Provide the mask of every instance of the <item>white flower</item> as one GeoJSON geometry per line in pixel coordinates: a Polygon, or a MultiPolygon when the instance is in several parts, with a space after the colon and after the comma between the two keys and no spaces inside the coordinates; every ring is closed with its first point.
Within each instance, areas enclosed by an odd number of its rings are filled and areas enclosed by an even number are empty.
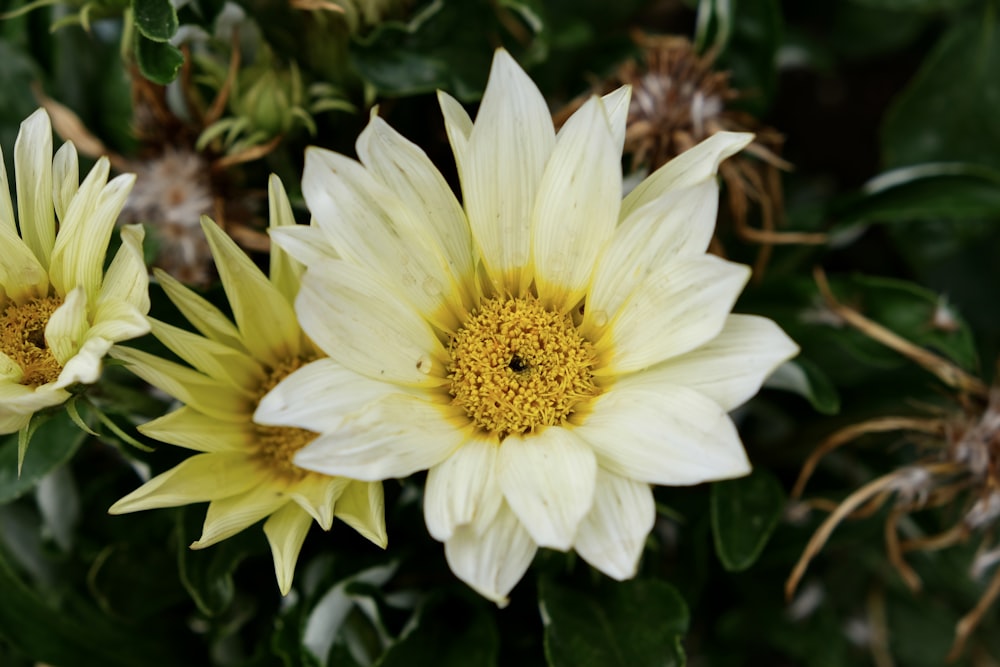
{"type": "Polygon", "coordinates": [[[425,153],[374,117],[356,144],[361,163],[315,147],[307,152],[303,189],[315,225],[273,230],[273,238],[307,266],[295,308],[306,334],[330,356],[291,375],[260,402],[256,420],[310,429],[321,434],[295,456],[296,465],[326,473],[368,480],[402,477],[428,468],[424,505],[427,528],[442,543],[452,571],[482,594],[502,604],[541,546],[575,552],[617,580],[633,576],[655,516],[651,484],[686,485],[747,474],[750,466],[728,412],[752,396],[773,368],[796,353],[796,345],[769,319],[729,313],[749,274],[748,268],[705,254],[714,227],[718,196],[715,174],[719,162],[749,143],[752,135],[720,133],[670,162],[621,200],[621,156],[629,89],[590,99],[556,135],[541,93],[505,51],[499,50],[475,125],[454,98],[438,95],[461,179],[464,210],[425,153]]]}
{"type": "Polygon", "coordinates": [[[65,143],[53,157],[52,132],[48,115],[41,108],[22,123],[14,149],[17,214],[16,219],[0,152],[0,433],[10,433],[25,428],[34,412],[66,402],[71,385],[95,383],[100,376],[103,358],[114,343],[148,333],[148,279],[141,248],[143,233],[138,225],[121,229],[122,245],[105,273],[104,261],[114,224],[134,181],[134,175],[125,174],[108,181],[109,165],[107,158],[100,158],[81,185],[79,178],[77,153],[72,143],[65,143]]]}

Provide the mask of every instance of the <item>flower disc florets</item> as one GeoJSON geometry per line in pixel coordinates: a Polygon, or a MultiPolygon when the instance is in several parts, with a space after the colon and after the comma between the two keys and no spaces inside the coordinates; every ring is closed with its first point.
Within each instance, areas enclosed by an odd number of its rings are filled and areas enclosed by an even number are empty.
{"type": "MultiPolygon", "coordinates": [[[[270,426],[252,423],[254,434],[253,442],[255,449],[251,457],[268,472],[291,481],[297,481],[306,476],[307,471],[295,466],[292,460],[296,452],[314,439],[318,434],[309,430],[292,427],[270,426]]],[[[262,398],[287,376],[312,359],[295,358],[272,369],[265,380],[258,387],[254,404],[255,408],[262,398]]]]}
{"type": "Polygon", "coordinates": [[[504,437],[562,423],[572,412],[577,403],[599,393],[591,374],[596,356],[592,345],[581,336],[569,317],[544,308],[535,297],[522,298],[493,298],[485,301],[453,338],[450,345],[451,361],[449,373],[453,403],[464,408],[469,417],[483,430],[504,437]]]}
{"type": "Polygon", "coordinates": [[[63,302],[59,296],[33,299],[21,305],[14,303],[7,304],[0,319],[0,350],[23,369],[23,376],[19,384],[32,387],[36,387],[55,381],[58,377],[62,367],[48,348],[45,339],[45,328],[51,316],[63,302]]]}

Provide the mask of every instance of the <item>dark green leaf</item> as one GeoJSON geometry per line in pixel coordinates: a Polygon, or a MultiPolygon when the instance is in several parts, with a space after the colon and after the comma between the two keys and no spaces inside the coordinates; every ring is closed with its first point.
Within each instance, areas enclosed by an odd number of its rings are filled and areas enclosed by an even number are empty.
{"type": "Polygon", "coordinates": [[[149,39],[158,42],[165,42],[175,35],[178,28],[178,19],[176,11],[170,0],[132,0],[134,23],[140,34],[149,39]]]}
{"type": "Polygon", "coordinates": [[[70,459],[87,435],[76,427],[65,413],[60,412],[40,425],[34,433],[25,456],[20,478],[17,473],[17,459],[18,439],[17,434],[13,434],[0,441],[0,503],[5,503],[15,499],[34,488],[41,478],[70,459]]]}
{"type": "Polygon", "coordinates": [[[433,665],[437,667],[463,667],[470,665],[485,667],[496,665],[499,648],[499,637],[491,614],[484,607],[485,603],[475,604],[465,600],[433,598],[419,612],[419,622],[388,649],[377,663],[377,667],[410,667],[414,665],[433,665]]]}
{"type": "Polygon", "coordinates": [[[897,98],[885,121],[882,136],[883,158],[888,166],[898,166],[925,162],[949,160],[979,163],[1000,167],[1000,126],[997,122],[997,101],[1000,97],[1000,40],[997,35],[1000,24],[997,19],[995,5],[984,3],[983,15],[956,23],[942,38],[906,91],[897,98]]]}
{"type": "Polygon", "coordinates": [[[241,561],[253,550],[254,544],[262,541],[260,531],[250,528],[205,550],[192,550],[188,546],[198,538],[203,517],[203,505],[178,511],[177,530],[178,566],[182,583],[201,611],[210,617],[225,612],[232,602],[235,591],[232,574],[241,561]]]}
{"type": "Polygon", "coordinates": [[[183,63],[183,55],[180,50],[168,43],[153,41],[141,35],[136,35],[136,57],[141,73],[148,79],[156,83],[165,85],[173,81],[183,63]]]}
{"type": "Polygon", "coordinates": [[[776,0],[737,0],[733,5],[732,32],[727,49],[721,60],[721,66],[731,71],[733,84],[745,92],[744,104],[758,111],[766,109],[775,90],[777,69],[775,65],[777,52],[782,36],[781,13],[776,0]]]}
{"type": "Polygon", "coordinates": [[[688,626],[688,611],[685,602],[672,586],[663,581],[654,579],[636,580],[608,585],[600,595],[590,595],[543,578],[539,583],[539,604],[545,630],[544,640],[547,660],[551,667],[653,667],[684,666],[685,656],[681,643],[688,626]]]}
{"type": "Polygon", "coordinates": [[[711,489],[711,522],[716,552],[724,567],[730,571],[741,571],[747,569],[756,561],[777,524],[785,505],[785,494],[779,481],[769,470],[757,467],[748,477],[714,483],[711,489]]]}
{"type": "Polygon", "coordinates": [[[886,10],[913,12],[933,12],[941,10],[954,10],[969,3],[969,0],[852,0],[852,2],[863,6],[886,10]]]}
{"type": "Polygon", "coordinates": [[[766,382],[767,387],[789,391],[799,394],[808,400],[814,409],[823,414],[830,415],[838,413],[840,409],[840,399],[835,387],[819,367],[808,359],[801,355],[796,358],[782,365],[766,382]]]}

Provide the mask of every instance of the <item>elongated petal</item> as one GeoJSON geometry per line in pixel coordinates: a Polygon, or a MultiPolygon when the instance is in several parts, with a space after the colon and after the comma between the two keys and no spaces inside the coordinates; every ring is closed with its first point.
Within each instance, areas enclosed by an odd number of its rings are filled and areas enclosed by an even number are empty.
{"type": "Polygon", "coordinates": [[[663,384],[655,387],[615,386],[613,390],[595,399],[590,412],[573,431],[593,447],[600,465],[615,474],[646,483],[677,486],[697,484],[706,481],[738,477],[749,472],[750,466],[734,425],[727,414],[717,403],[689,388],[663,384]]]}
{"type": "Polygon", "coordinates": [[[621,152],[617,150],[602,103],[593,97],[569,119],[560,132],[540,183],[533,215],[532,242],[535,284],[541,301],[552,309],[567,312],[577,304],[586,291],[598,255],[615,229],[621,197],[621,152]]]}
{"type": "Polygon", "coordinates": [[[262,475],[258,466],[243,453],[233,452],[219,452],[194,455],[173,468],[153,478],[137,489],[116,502],[109,510],[112,515],[150,509],[176,506],[237,496],[260,483],[262,475]]]}
{"type": "Polygon", "coordinates": [[[195,370],[160,358],[142,351],[124,347],[116,347],[110,352],[111,356],[124,362],[133,373],[186,404],[209,416],[228,422],[245,422],[253,409],[245,396],[233,391],[228,384],[211,378],[195,370]]]}
{"type": "Polygon", "coordinates": [[[150,331],[149,319],[132,304],[122,301],[107,301],[99,302],[93,314],[94,324],[87,333],[87,338],[99,337],[104,338],[112,342],[118,342],[135,338],[144,335],[150,331]]]}
{"type": "Polygon", "coordinates": [[[596,471],[596,458],[591,448],[571,431],[561,427],[550,427],[539,433],[522,436],[509,435],[501,445],[498,460],[499,481],[506,501],[538,545],[564,550],[571,548],[580,521],[590,510],[593,502],[596,471]]]}
{"type": "Polygon", "coordinates": [[[329,358],[322,358],[305,365],[287,376],[259,401],[254,417],[255,422],[264,424],[290,426],[321,433],[337,430],[346,420],[354,418],[364,408],[377,400],[400,390],[397,386],[371,379],[346,368],[329,358]]]}
{"type": "Polygon", "coordinates": [[[748,133],[718,132],[666,163],[636,187],[625,199],[622,203],[620,214],[623,220],[635,210],[673,190],[689,186],[713,177],[722,161],[740,151],[753,140],[753,135],[748,133]]]}
{"type": "MultiPolygon", "coordinates": [[[[457,323],[449,305],[462,302],[460,284],[449,268],[447,250],[440,244],[433,227],[426,227],[426,216],[419,211],[411,211],[412,202],[404,201],[396,192],[377,180],[360,164],[342,155],[311,147],[307,152],[303,180],[303,194],[317,222],[338,254],[356,265],[368,267],[398,294],[420,312],[443,328],[454,329],[457,323]]],[[[427,175],[427,179],[442,179],[430,162],[422,166],[434,170],[427,175]]]]}
{"type": "Polygon", "coordinates": [[[254,397],[257,389],[266,376],[265,371],[257,361],[242,352],[207,338],[154,319],[150,318],[151,332],[168,348],[196,369],[214,379],[229,384],[232,391],[244,394],[249,397],[254,397]]]}
{"type": "Polygon", "coordinates": [[[172,303],[177,307],[187,320],[205,336],[232,348],[245,351],[250,354],[238,329],[219,309],[162,270],[154,268],[154,275],[172,303]]]}
{"type": "Polygon", "coordinates": [[[34,388],[24,385],[5,382],[0,384],[0,404],[6,412],[25,415],[29,415],[40,410],[60,404],[66,401],[70,396],[69,392],[54,387],[54,382],[34,388]]]}
{"type": "Polygon", "coordinates": [[[522,293],[531,281],[530,254],[532,209],[546,163],[553,149],[555,138],[550,113],[542,96],[536,86],[505,50],[497,49],[486,90],[461,163],[463,195],[473,237],[481,251],[483,264],[497,293],[522,293]]]}
{"type": "Polygon", "coordinates": [[[445,555],[450,568],[459,578],[480,594],[503,607],[508,603],[508,595],[527,570],[537,550],[537,546],[516,515],[504,503],[486,527],[478,529],[472,525],[460,526],[445,543],[445,555]]]}
{"type": "Polygon", "coordinates": [[[652,389],[662,384],[670,384],[689,387],[710,398],[727,411],[734,409],[756,394],[765,379],[783,362],[794,356],[799,348],[771,319],[747,315],[730,315],[721,333],[709,342],[689,352],[643,372],[633,374],[622,379],[619,386],[642,386],[652,389]]]}
{"type": "Polygon", "coordinates": [[[467,152],[469,139],[473,126],[472,121],[468,114],[458,101],[443,91],[439,90],[437,96],[445,123],[446,132],[454,155],[460,178],[463,172],[464,158],[467,152]]]}
{"type": "Polygon", "coordinates": [[[38,109],[22,122],[15,144],[14,153],[15,176],[18,216],[23,239],[43,267],[48,267],[56,236],[55,221],[52,198],[52,164],[53,148],[51,124],[46,111],[38,109]]]}
{"type": "Polygon", "coordinates": [[[653,527],[655,519],[655,503],[650,485],[619,476],[599,468],[595,488],[595,496],[593,508],[580,524],[574,545],[575,550],[590,564],[614,579],[623,580],[635,576],[646,539],[653,527]]]}
{"type": "Polygon", "coordinates": [[[276,512],[264,523],[264,531],[271,549],[278,586],[282,595],[287,595],[291,588],[298,557],[311,523],[311,517],[294,503],[288,503],[276,512]]]}
{"type": "Polygon", "coordinates": [[[238,495],[213,500],[209,505],[200,539],[189,546],[193,549],[206,548],[232,536],[268,516],[290,502],[276,487],[264,484],[238,495]]]}
{"type": "Polygon", "coordinates": [[[385,507],[382,483],[378,482],[351,481],[339,497],[335,506],[335,516],[350,526],[361,535],[379,547],[386,548],[388,540],[385,525],[384,511],[385,507]]]}
{"type": "Polygon", "coordinates": [[[634,291],[611,320],[605,334],[595,344],[598,354],[608,355],[605,364],[595,372],[606,374],[622,374],[642,369],[689,351],[707,342],[719,334],[737,297],[749,278],[750,267],[707,256],[674,263],[649,275],[634,291]]]}
{"type": "Polygon", "coordinates": [[[45,329],[45,339],[46,345],[60,365],[64,366],[82,347],[90,324],[88,320],[87,305],[87,296],[82,288],[77,288],[68,293],[65,297],[63,302],[50,317],[45,329]]]}
{"type": "MultiPolygon", "coordinates": [[[[295,260],[278,244],[272,244],[270,253],[269,274],[270,281],[283,296],[288,303],[293,303],[299,287],[301,274],[304,269],[303,265],[295,260]]],[[[268,179],[269,229],[284,227],[293,229],[297,226],[286,191],[279,177],[272,173],[268,179]]]]}
{"type": "Polygon", "coordinates": [[[5,435],[15,433],[28,425],[31,418],[31,414],[23,414],[0,412],[0,434],[5,435]]]}
{"type": "Polygon", "coordinates": [[[69,208],[69,205],[79,188],[79,168],[77,152],[72,142],[66,142],[59,148],[53,159],[53,191],[52,195],[55,214],[60,221],[64,219],[69,208]]]}
{"type": "Polygon", "coordinates": [[[225,232],[207,218],[202,217],[202,228],[208,241],[236,323],[244,344],[250,349],[253,358],[275,367],[287,359],[298,357],[300,350],[300,335],[292,305],[225,232]]]}
{"type": "Polygon", "coordinates": [[[623,151],[625,138],[628,113],[631,97],[631,86],[623,86],[605,95],[601,99],[606,112],[613,139],[613,144],[617,153],[620,157],[623,151]]]}
{"type": "MultiPolygon", "coordinates": [[[[433,235],[436,245],[440,247],[453,281],[463,290],[466,300],[472,295],[471,282],[474,275],[474,259],[471,237],[463,209],[441,174],[424,152],[417,146],[400,135],[384,121],[376,116],[369,123],[358,139],[357,146],[359,158],[373,176],[401,199],[406,210],[411,211],[418,220],[418,228],[433,235]]],[[[465,305],[470,308],[474,306],[471,302],[465,305]]]]}
{"type": "Polygon", "coordinates": [[[635,211],[615,230],[614,235],[596,265],[584,315],[583,331],[599,331],[643,280],[656,270],[680,259],[703,256],[714,231],[718,204],[718,187],[713,178],[691,187],[673,191],[635,211]]]}
{"type": "Polygon", "coordinates": [[[442,463],[430,469],[426,480],[424,496],[424,514],[429,533],[437,540],[444,541],[450,539],[458,527],[473,523],[483,526],[488,525],[504,500],[497,474],[497,458],[500,445],[495,437],[477,433],[442,463]]]}
{"type": "Polygon", "coordinates": [[[445,350],[429,325],[409,304],[401,299],[389,288],[379,283],[369,272],[343,261],[337,261],[306,271],[296,304],[302,328],[323,351],[346,367],[374,379],[414,386],[439,386],[445,382],[445,350]]]}
{"type": "Polygon", "coordinates": [[[165,415],[139,426],[138,430],[148,437],[174,445],[205,453],[220,452],[247,453],[252,435],[249,423],[235,423],[222,421],[202,413],[189,406],[184,406],[165,415]]]}
{"type": "MultiPolygon", "coordinates": [[[[0,147],[0,238],[13,237],[19,237],[18,230],[14,213],[13,203],[10,196],[11,190],[7,175],[4,156],[0,147]]],[[[1,279],[0,284],[3,284],[1,279]]]]}
{"type": "Polygon", "coordinates": [[[394,394],[377,401],[345,423],[337,430],[320,435],[295,454],[294,463],[303,468],[330,475],[340,475],[363,481],[379,481],[392,478],[400,478],[436,465],[453,453],[468,436],[459,426],[464,413],[453,407],[429,403],[410,396],[394,394]]]}
{"type": "Polygon", "coordinates": [[[5,228],[0,228],[0,246],[3,250],[0,254],[0,297],[4,297],[16,303],[23,303],[33,298],[40,298],[48,295],[49,283],[47,272],[31,250],[16,233],[12,233],[5,228]]]}
{"type": "Polygon", "coordinates": [[[143,259],[142,246],[144,232],[141,225],[126,225],[121,228],[120,233],[122,243],[105,274],[97,302],[108,301],[120,301],[130,304],[142,313],[148,313],[150,304],[148,289],[148,273],[143,259]]]}
{"type": "MultiPolygon", "coordinates": [[[[309,226],[299,225],[278,228],[274,227],[269,228],[268,232],[273,242],[280,247],[295,261],[306,267],[325,264],[327,261],[340,259],[326,235],[319,227],[314,224],[309,226]]],[[[299,275],[296,289],[301,281],[301,275],[299,275]]]]}
{"type": "Polygon", "coordinates": [[[61,389],[76,384],[92,384],[98,380],[102,371],[104,358],[113,345],[113,341],[99,336],[95,336],[89,332],[84,344],[70,360],[64,365],[56,382],[52,383],[52,387],[61,389]]]}

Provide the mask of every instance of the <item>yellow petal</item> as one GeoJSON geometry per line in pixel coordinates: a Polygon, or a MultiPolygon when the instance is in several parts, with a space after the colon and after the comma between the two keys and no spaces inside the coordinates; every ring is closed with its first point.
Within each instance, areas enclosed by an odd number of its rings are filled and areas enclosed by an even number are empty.
{"type": "Polygon", "coordinates": [[[185,406],[138,427],[140,432],[151,438],[174,445],[202,452],[247,452],[252,435],[250,423],[235,423],[219,420],[202,413],[189,406],[185,406]]]}
{"type": "Polygon", "coordinates": [[[337,500],[351,480],[343,477],[333,477],[311,472],[287,491],[289,497],[293,499],[302,509],[311,515],[325,531],[331,528],[334,516],[334,508],[337,500]]]}
{"type": "Polygon", "coordinates": [[[42,265],[48,267],[56,236],[55,223],[52,199],[52,154],[53,148],[51,124],[46,112],[40,108],[22,122],[14,150],[14,161],[18,216],[22,237],[42,265]]]}
{"type": "Polygon", "coordinates": [[[240,351],[199,335],[151,318],[150,322],[152,333],[172,351],[196,369],[216,380],[228,383],[234,391],[242,393],[251,398],[255,396],[257,388],[266,376],[263,368],[252,358],[240,351]]]}
{"type": "MultiPolygon", "coordinates": [[[[270,258],[270,279],[272,283],[284,297],[287,302],[293,303],[299,288],[300,278],[303,269],[302,265],[292,259],[278,244],[272,244],[270,258]]],[[[272,174],[268,180],[269,228],[296,226],[296,222],[286,192],[278,175],[272,174]]]]}
{"type": "Polygon", "coordinates": [[[383,488],[381,482],[370,482],[352,481],[344,490],[337,501],[335,508],[335,515],[373,543],[383,548],[387,547],[387,535],[385,525],[383,488]]]}
{"type": "Polygon", "coordinates": [[[212,501],[208,508],[201,538],[192,544],[190,548],[197,549],[208,547],[232,536],[276,511],[289,502],[288,498],[281,493],[277,487],[269,484],[263,484],[242,494],[212,501]]]}
{"type": "Polygon", "coordinates": [[[144,231],[141,225],[126,225],[119,230],[122,243],[104,276],[98,301],[123,301],[133,306],[142,313],[148,313],[150,304],[148,289],[148,273],[143,259],[142,246],[144,231]]]}
{"type": "Polygon", "coordinates": [[[51,315],[45,329],[45,340],[47,346],[61,366],[65,366],[74,355],[81,349],[90,325],[88,321],[87,306],[87,296],[82,288],[76,288],[69,292],[62,303],[51,315]]]}
{"type": "Polygon", "coordinates": [[[219,309],[171,276],[160,269],[154,269],[154,275],[172,303],[178,308],[187,320],[205,336],[232,348],[249,352],[243,343],[243,339],[238,329],[219,309]]]}
{"type": "Polygon", "coordinates": [[[56,215],[59,220],[64,220],[69,207],[69,205],[79,188],[79,171],[77,151],[71,142],[66,142],[60,148],[53,159],[53,203],[56,215]]]}
{"type": "Polygon", "coordinates": [[[311,517],[294,503],[289,503],[273,514],[265,523],[264,531],[270,545],[279,589],[282,595],[287,595],[291,587],[298,557],[311,523],[311,517]]]}

